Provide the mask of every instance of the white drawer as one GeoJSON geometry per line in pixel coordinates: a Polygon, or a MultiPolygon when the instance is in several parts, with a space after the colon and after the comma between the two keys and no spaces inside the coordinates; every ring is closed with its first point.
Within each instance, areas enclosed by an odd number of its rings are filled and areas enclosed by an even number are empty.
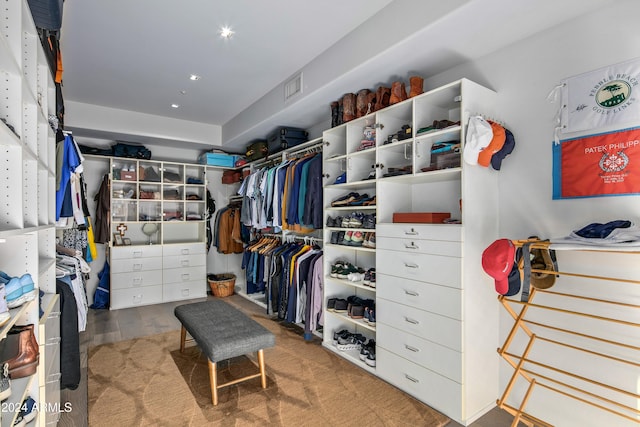
{"type": "Polygon", "coordinates": [[[120,246],[111,248],[111,259],[126,259],[137,258],[158,257],[162,256],[163,250],[161,245],[147,245],[143,246],[120,246]]]}
{"type": "Polygon", "coordinates": [[[403,305],[378,297],[376,300],[376,319],[378,323],[382,323],[412,334],[416,336],[445,346],[457,351],[462,351],[461,338],[461,322],[457,320],[403,305]]]}
{"type": "Polygon", "coordinates": [[[165,302],[197,298],[202,298],[206,297],[207,285],[205,281],[189,281],[191,282],[177,283],[168,283],[163,285],[163,299],[165,302]]]}
{"type": "Polygon", "coordinates": [[[206,254],[206,247],[204,243],[185,243],[187,244],[164,245],[163,249],[163,253],[165,256],[188,255],[202,254],[206,254]]]}
{"type": "Polygon", "coordinates": [[[206,266],[206,257],[204,254],[184,255],[171,255],[167,256],[166,253],[163,259],[163,268],[166,269],[187,267],[202,266],[206,266]]]}
{"type": "Polygon", "coordinates": [[[110,308],[115,309],[152,304],[156,304],[162,302],[162,285],[155,285],[157,286],[152,286],[112,291],[110,295],[111,299],[110,308]]]}
{"type": "Polygon", "coordinates": [[[125,273],[115,273],[111,274],[111,289],[118,289],[135,288],[145,286],[162,285],[162,270],[158,269],[156,270],[131,272],[125,273]]]}
{"type": "MultiPolygon", "coordinates": [[[[53,407],[59,407],[56,405],[61,405],[60,400],[61,395],[60,388],[60,380],[61,374],[59,373],[48,379],[45,385],[45,397],[46,403],[51,405],[53,407]]],[[[45,416],[45,421],[46,425],[56,425],[60,416],[60,411],[49,410],[51,411],[41,411],[39,416],[45,416]]],[[[60,410],[65,410],[64,406],[60,406],[60,410]]],[[[41,399],[40,404],[44,403],[41,399]]],[[[72,408],[65,408],[70,409],[72,408]]]]}
{"type": "Polygon", "coordinates": [[[143,258],[123,259],[113,260],[111,266],[111,273],[136,272],[162,269],[162,257],[151,257],[149,258],[143,258]]]}
{"type": "Polygon", "coordinates": [[[57,337],[53,343],[48,343],[45,347],[45,354],[46,378],[49,379],[54,375],[60,372],[60,344],[61,338],[57,337]]]}
{"type": "Polygon", "coordinates": [[[182,283],[192,281],[200,281],[205,284],[207,283],[206,266],[200,266],[198,267],[188,267],[182,268],[168,269],[163,271],[163,283],[182,283]]]}
{"type": "Polygon", "coordinates": [[[376,249],[376,259],[377,273],[387,274],[399,277],[428,282],[457,288],[461,288],[461,258],[436,255],[408,253],[381,249],[376,249]]]}
{"type": "Polygon", "coordinates": [[[36,339],[39,345],[44,345],[48,338],[60,336],[60,300],[58,294],[45,293],[42,298],[42,309],[45,317],[41,318],[38,325],[38,330],[33,330],[36,335],[36,339]]]}
{"type": "Polygon", "coordinates": [[[423,339],[417,337],[384,324],[378,324],[376,334],[376,344],[377,348],[383,348],[408,360],[442,375],[458,383],[462,383],[462,356],[459,352],[423,339]]]}
{"type": "Polygon", "coordinates": [[[376,227],[376,238],[381,237],[404,238],[425,239],[462,242],[462,229],[461,225],[451,224],[419,224],[387,223],[379,223],[376,227]]]}
{"type": "Polygon", "coordinates": [[[376,294],[378,298],[382,298],[423,310],[457,319],[462,321],[461,305],[462,291],[459,289],[413,280],[395,277],[380,273],[376,273],[376,294]]]}
{"type": "Polygon", "coordinates": [[[462,386],[458,383],[400,357],[382,348],[376,348],[376,374],[385,380],[437,410],[453,418],[460,419],[462,407],[462,386]]]}
{"type": "Polygon", "coordinates": [[[404,238],[376,237],[376,248],[381,249],[398,251],[412,253],[440,255],[455,257],[461,257],[462,243],[460,242],[442,241],[404,238]]]}

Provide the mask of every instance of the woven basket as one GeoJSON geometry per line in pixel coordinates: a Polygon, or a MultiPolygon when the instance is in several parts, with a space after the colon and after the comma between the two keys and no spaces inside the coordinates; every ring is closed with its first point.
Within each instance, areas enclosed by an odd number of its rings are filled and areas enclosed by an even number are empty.
{"type": "Polygon", "coordinates": [[[226,297],[234,294],[236,276],[231,273],[225,273],[221,274],[208,274],[208,282],[212,292],[215,297],[226,297]]]}

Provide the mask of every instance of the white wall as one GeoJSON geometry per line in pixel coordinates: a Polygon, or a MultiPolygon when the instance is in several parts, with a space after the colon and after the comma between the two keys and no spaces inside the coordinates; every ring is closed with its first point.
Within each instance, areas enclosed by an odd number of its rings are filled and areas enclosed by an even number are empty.
{"type": "MultiPolygon", "coordinates": [[[[619,1],[613,6],[577,18],[487,56],[425,80],[425,89],[439,86],[463,76],[497,90],[503,107],[500,118],[515,135],[517,148],[503,163],[497,189],[486,189],[500,192],[500,233],[504,238],[523,239],[535,234],[544,238],[561,237],[592,222],[605,222],[617,219],[629,219],[640,224],[640,196],[629,196],[552,201],[552,144],[557,106],[546,101],[548,94],[561,79],[640,56],[640,32],[636,19],[640,14],[640,1],[619,1]]],[[[528,406],[534,415],[557,426],[616,426],[637,425],[630,421],[536,387],[528,406]]],[[[635,393],[640,392],[640,370],[634,366],[617,364],[613,366],[597,358],[579,358],[573,353],[545,347],[545,353],[537,355],[553,365],[578,372],[635,393]]],[[[640,279],[637,255],[595,255],[559,253],[559,271],[581,271],[589,274],[640,279]]],[[[590,280],[571,280],[559,278],[554,290],[569,292],[587,292],[595,297],[640,304],[640,293],[637,286],[608,283],[604,287],[590,280]]],[[[609,337],[640,345],[638,328],[628,328],[605,322],[604,330],[572,315],[561,319],[547,312],[536,314],[542,321],[557,320],[566,328],[585,328],[585,333],[609,337]]],[[[513,322],[511,317],[502,309],[501,338],[505,338],[513,322]]],[[[605,315],[622,317],[637,322],[640,318],[637,312],[618,313],[611,308],[605,315]]],[[[513,370],[503,361],[501,367],[501,382],[503,390],[513,370]]],[[[615,394],[611,397],[638,408],[640,400],[615,394]]],[[[637,352],[614,349],[618,354],[639,362],[637,352]]],[[[524,386],[521,382],[514,390],[514,396],[523,397],[524,386]]],[[[574,309],[589,310],[589,304],[579,303],[574,309]]],[[[519,399],[510,399],[511,405],[519,406],[519,399]]],[[[515,347],[524,345],[521,339],[515,347]]],[[[602,346],[588,343],[597,349],[602,346]]]]}

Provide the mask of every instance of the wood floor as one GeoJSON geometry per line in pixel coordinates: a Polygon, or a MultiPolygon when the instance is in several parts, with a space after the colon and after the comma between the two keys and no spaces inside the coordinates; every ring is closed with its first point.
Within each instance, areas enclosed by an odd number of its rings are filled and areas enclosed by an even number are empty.
{"type": "MultiPolygon", "coordinates": [[[[59,426],[87,427],[87,373],[87,348],[105,343],[132,339],[180,329],[180,324],[173,314],[175,306],[192,301],[181,301],[169,303],[110,311],[106,310],[89,310],[86,330],[80,334],[80,346],[82,375],[80,384],[76,390],[61,390],[61,403],[69,402],[72,406],[72,411],[61,414],[59,426]]],[[[471,427],[507,427],[511,425],[513,417],[498,408],[494,409],[472,424],[471,427]]],[[[259,306],[237,295],[228,297],[245,310],[262,310],[259,306]]],[[[458,423],[452,422],[446,427],[460,427],[458,423]]]]}

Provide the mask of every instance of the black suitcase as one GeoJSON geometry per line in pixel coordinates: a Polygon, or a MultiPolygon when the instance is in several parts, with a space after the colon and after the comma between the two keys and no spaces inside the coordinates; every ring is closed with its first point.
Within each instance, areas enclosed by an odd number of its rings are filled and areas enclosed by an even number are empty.
{"type": "Polygon", "coordinates": [[[297,128],[283,126],[276,129],[267,136],[268,149],[270,154],[276,153],[288,148],[291,148],[308,141],[308,133],[306,130],[297,128]]]}

